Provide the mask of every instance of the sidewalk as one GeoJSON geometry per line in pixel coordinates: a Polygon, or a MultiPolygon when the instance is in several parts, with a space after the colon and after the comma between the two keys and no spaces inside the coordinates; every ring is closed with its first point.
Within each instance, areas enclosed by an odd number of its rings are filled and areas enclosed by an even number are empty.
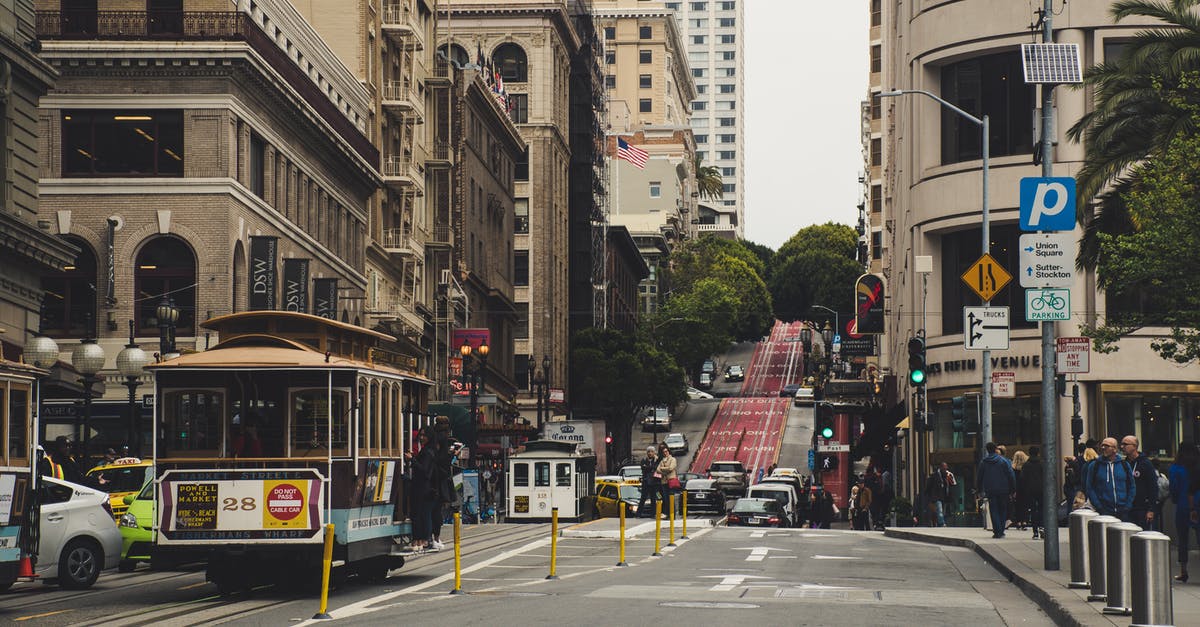
{"type": "MultiPolygon", "coordinates": [[[[991,532],[980,528],[945,527],[941,528],[914,527],[910,528],[889,528],[884,532],[887,537],[937,544],[970,548],[1006,577],[1041,608],[1056,624],[1096,626],[1129,625],[1132,617],[1102,614],[1103,602],[1087,602],[1088,590],[1067,588],[1070,578],[1070,555],[1066,528],[1060,528],[1060,571],[1043,571],[1044,556],[1042,539],[1033,540],[1029,531],[1008,530],[1006,539],[992,539],[991,532]]],[[[1174,620],[1177,625],[1194,624],[1200,614],[1200,583],[1181,584],[1172,580],[1174,620]]],[[[1172,575],[1177,572],[1172,548],[1172,575]]]]}

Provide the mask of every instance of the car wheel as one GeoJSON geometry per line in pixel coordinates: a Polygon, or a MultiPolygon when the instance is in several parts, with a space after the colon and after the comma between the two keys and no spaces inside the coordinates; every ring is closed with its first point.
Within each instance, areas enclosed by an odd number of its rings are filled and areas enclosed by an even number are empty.
{"type": "Polygon", "coordinates": [[[70,542],[64,549],[60,556],[58,572],[60,586],[67,589],[85,589],[93,585],[103,568],[103,556],[94,542],[86,539],[78,539],[70,542]]]}
{"type": "Polygon", "coordinates": [[[121,573],[127,573],[132,572],[136,569],[137,561],[128,559],[123,559],[119,561],[117,570],[121,573]]]}

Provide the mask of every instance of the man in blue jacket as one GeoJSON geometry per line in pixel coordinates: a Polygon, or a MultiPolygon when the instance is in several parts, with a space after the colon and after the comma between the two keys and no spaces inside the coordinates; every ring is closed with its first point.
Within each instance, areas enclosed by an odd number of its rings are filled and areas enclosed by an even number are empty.
{"type": "Polygon", "coordinates": [[[1100,445],[1101,456],[1088,464],[1085,471],[1084,481],[1085,491],[1091,505],[1099,514],[1115,516],[1126,521],[1135,497],[1135,486],[1133,473],[1129,463],[1117,455],[1117,439],[1109,437],[1104,439],[1100,445]]]}
{"type": "Polygon", "coordinates": [[[1007,520],[1008,504],[1015,487],[1015,475],[1011,465],[1007,459],[997,453],[997,446],[993,441],[985,444],[987,454],[980,462],[977,474],[977,489],[987,497],[994,538],[1003,538],[1007,520]]]}

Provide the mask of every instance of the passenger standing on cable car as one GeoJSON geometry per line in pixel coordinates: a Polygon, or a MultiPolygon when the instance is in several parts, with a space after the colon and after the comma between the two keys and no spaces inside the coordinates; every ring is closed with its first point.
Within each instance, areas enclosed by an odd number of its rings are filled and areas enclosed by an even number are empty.
{"type": "Polygon", "coordinates": [[[418,435],[419,451],[414,458],[409,452],[404,454],[411,459],[412,476],[410,484],[412,510],[412,542],[411,547],[414,551],[423,552],[428,548],[431,535],[431,516],[433,507],[437,497],[434,488],[434,481],[436,462],[436,435],[432,427],[427,425],[421,429],[418,435]]]}

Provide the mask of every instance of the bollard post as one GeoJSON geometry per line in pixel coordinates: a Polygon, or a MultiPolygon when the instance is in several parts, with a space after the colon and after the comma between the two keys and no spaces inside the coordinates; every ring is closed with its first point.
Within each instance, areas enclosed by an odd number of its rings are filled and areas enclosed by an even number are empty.
{"type": "Polygon", "coordinates": [[[660,550],[661,528],[661,515],[662,501],[656,501],[654,519],[655,517],[655,542],[653,556],[661,556],[662,554],[660,550]]]}
{"type": "Polygon", "coordinates": [[[556,572],[556,555],[558,531],[557,532],[558,520],[558,507],[552,508],[551,527],[552,533],[551,542],[550,565],[550,571],[546,579],[551,580],[557,579],[556,572]]]}
{"type": "Polygon", "coordinates": [[[454,545],[454,570],[455,578],[454,589],[449,593],[453,595],[464,594],[461,588],[461,512],[453,512],[453,519],[454,545]]]}
{"type": "Polygon", "coordinates": [[[687,492],[685,489],[682,493],[683,502],[682,505],[682,532],[681,539],[688,539],[687,528],[687,492]]]}
{"type": "Polygon", "coordinates": [[[1102,609],[1102,613],[1109,614],[1127,615],[1131,613],[1130,590],[1130,538],[1142,530],[1138,525],[1126,522],[1109,525],[1106,529],[1107,574],[1106,587],[1106,606],[1102,609]]]}
{"type": "Polygon", "coordinates": [[[334,540],[334,525],[331,523],[325,525],[325,532],[322,565],[322,579],[320,604],[318,613],[313,616],[313,620],[322,619],[329,619],[333,618],[327,613],[328,605],[328,593],[330,578],[332,559],[332,552],[334,540]]]}
{"type": "Polygon", "coordinates": [[[1120,523],[1119,519],[1112,516],[1101,515],[1089,519],[1087,523],[1088,534],[1090,593],[1087,598],[1088,601],[1106,601],[1106,570],[1107,564],[1105,531],[1108,525],[1120,523]]]}
{"type": "Polygon", "coordinates": [[[1071,576],[1068,588],[1091,588],[1088,580],[1089,574],[1087,530],[1087,521],[1099,515],[1093,509],[1079,509],[1071,512],[1069,519],[1069,543],[1071,576]]]}
{"type": "Polygon", "coordinates": [[[626,503],[623,501],[619,501],[619,561],[615,566],[628,566],[625,555],[626,545],[626,503]]]}
{"type": "Polygon", "coordinates": [[[1173,614],[1173,596],[1171,571],[1170,538],[1164,534],[1152,530],[1134,534],[1130,539],[1130,549],[1132,580],[1131,584],[1132,618],[1131,627],[1157,627],[1174,625],[1173,614]]]}
{"type": "Polygon", "coordinates": [[[668,547],[675,547],[675,495],[671,494],[668,501],[670,510],[669,519],[669,540],[668,547]]]}

